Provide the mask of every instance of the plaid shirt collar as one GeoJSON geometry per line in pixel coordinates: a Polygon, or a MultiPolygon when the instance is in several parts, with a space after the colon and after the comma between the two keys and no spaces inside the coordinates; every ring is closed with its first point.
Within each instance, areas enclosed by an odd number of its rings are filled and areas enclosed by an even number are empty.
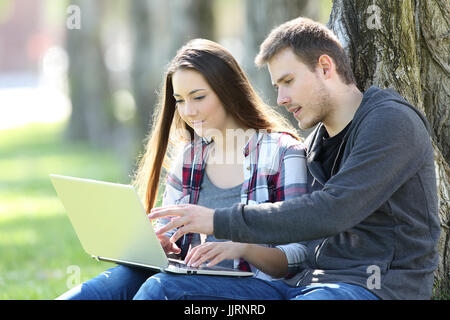
{"type": "MultiPolygon", "coordinates": [[[[214,142],[212,138],[205,138],[195,135],[194,140],[191,145],[190,152],[187,159],[185,157],[182,171],[183,177],[182,176],[183,187],[183,196],[190,195],[189,203],[194,204],[198,202],[202,180],[205,169],[207,156],[214,142]]],[[[246,157],[257,149],[259,143],[263,138],[264,134],[260,132],[255,132],[250,138],[243,150],[244,157],[246,157]]]]}

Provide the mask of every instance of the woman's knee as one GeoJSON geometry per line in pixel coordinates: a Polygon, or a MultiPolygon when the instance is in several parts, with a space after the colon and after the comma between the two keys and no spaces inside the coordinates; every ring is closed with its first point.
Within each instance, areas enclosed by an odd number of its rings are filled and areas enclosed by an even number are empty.
{"type": "Polygon", "coordinates": [[[177,276],[170,275],[165,273],[158,273],[147,279],[140,288],[137,293],[133,299],[138,300],[167,300],[176,299],[173,293],[175,293],[174,290],[169,290],[175,286],[177,286],[176,281],[177,276]]]}

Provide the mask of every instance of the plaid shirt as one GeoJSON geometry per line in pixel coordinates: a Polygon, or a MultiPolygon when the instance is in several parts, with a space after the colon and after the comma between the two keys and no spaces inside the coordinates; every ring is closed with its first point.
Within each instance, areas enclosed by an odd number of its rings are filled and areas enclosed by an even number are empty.
{"type": "MultiPolygon", "coordinates": [[[[251,136],[244,150],[244,180],[241,191],[241,204],[253,204],[282,201],[297,197],[305,193],[307,180],[305,152],[302,143],[286,133],[275,133],[259,132],[251,136]]],[[[201,184],[206,166],[206,159],[213,142],[198,138],[184,148],[183,155],[172,168],[167,177],[163,199],[162,206],[187,203],[196,204],[199,198],[201,184]]],[[[291,243],[291,244],[275,246],[285,253],[288,261],[289,271],[287,278],[293,275],[299,271],[301,262],[305,260],[306,252],[305,246],[300,243],[291,243]]],[[[199,237],[191,234],[184,236],[183,243],[179,243],[182,248],[182,255],[185,254],[190,244],[194,246],[200,244],[199,237]]],[[[268,279],[272,278],[251,266],[257,277],[268,279]]],[[[161,225],[168,223],[168,218],[160,218],[157,223],[161,225]]],[[[174,232],[173,230],[166,234],[170,237],[174,232]]]]}

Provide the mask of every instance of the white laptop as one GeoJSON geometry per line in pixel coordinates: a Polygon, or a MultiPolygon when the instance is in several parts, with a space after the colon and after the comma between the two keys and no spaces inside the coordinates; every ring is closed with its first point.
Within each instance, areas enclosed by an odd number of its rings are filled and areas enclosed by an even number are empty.
{"type": "Polygon", "coordinates": [[[50,174],[50,178],[74,228],[77,235],[85,251],[95,259],[121,264],[147,268],[159,271],[181,274],[191,274],[233,276],[252,276],[253,273],[230,268],[201,266],[196,268],[189,267],[179,260],[168,259],[155,233],[151,223],[139,198],[133,186],[50,174]]]}

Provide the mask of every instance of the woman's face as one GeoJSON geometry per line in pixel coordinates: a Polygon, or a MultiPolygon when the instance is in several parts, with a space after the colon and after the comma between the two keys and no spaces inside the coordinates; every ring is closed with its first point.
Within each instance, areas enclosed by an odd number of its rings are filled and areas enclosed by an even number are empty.
{"type": "Polygon", "coordinates": [[[218,134],[225,134],[225,129],[237,129],[238,127],[234,119],[226,111],[223,105],[202,74],[197,71],[189,69],[179,69],[174,73],[172,77],[173,95],[176,101],[176,105],[180,116],[189,126],[193,128],[197,135],[204,137],[214,136],[218,134]]]}

